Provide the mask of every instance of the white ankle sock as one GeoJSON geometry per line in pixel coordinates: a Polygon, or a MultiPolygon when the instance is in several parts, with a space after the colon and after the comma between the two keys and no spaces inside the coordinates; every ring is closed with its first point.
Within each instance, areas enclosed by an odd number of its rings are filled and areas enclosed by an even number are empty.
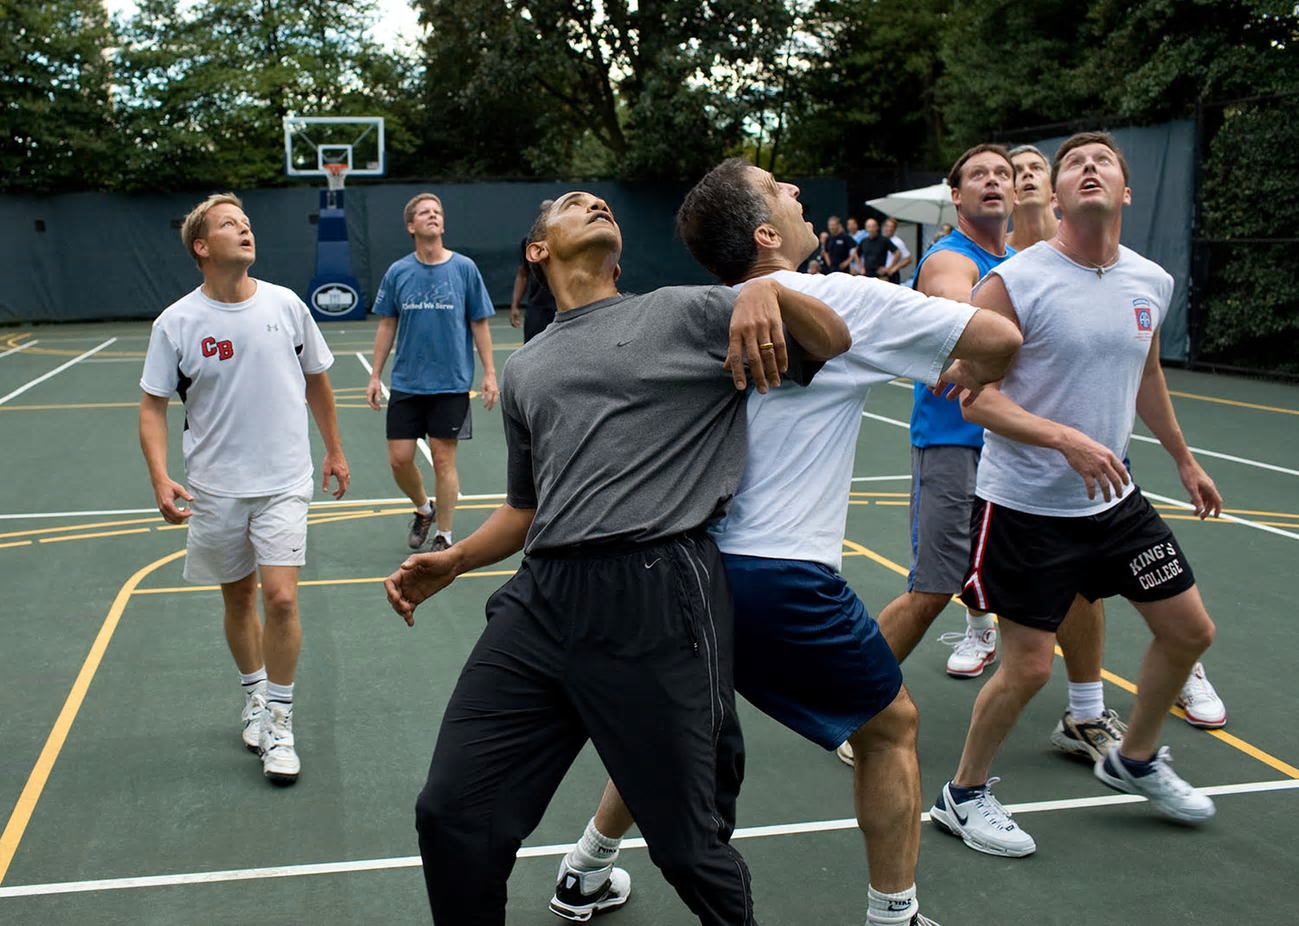
{"type": "Polygon", "coordinates": [[[976,615],[967,609],[967,626],[971,629],[978,631],[983,631],[994,627],[994,622],[992,613],[986,613],[982,615],[976,615]]]}
{"type": "Polygon", "coordinates": [[[452,536],[451,531],[438,530],[435,535],[441,537],[447,542],[449,546],[452,542],[452,536]]]}
{"type": "Polygon", "coordinates": [[[873,887],[868,887],[868,908],[866,920],[867,926],[906,926],[920,909],[916,897],[916,888],[914,884],[908,890],[896,893],[887,893],[878,891],[873,887]]]}
{"type": "Polygon", "coordinates": [[[282,685],[268,681],[267,686],[267,700],[282,703],[291,704],[293,699],[293,694],[294,684],[282,685]]]}
{"type": "Polygon", "coordinates": [[[605,836],[598,831],[593,817],[588,824],[582,837],[568,855],[569,865],[579,870],[594,870],[613,863],[618,856],[621,838],[613,838],[605,836]]]}
{"type": "Polygon", "coordinates": [[[267,680],[267,674],[264,666],[251,673],[240,673],[241,685],[245,688],[249,688],[256,684],[267,680]]]}
{"type": "Polygon", "coordinates": [[[1068,687],[1070,712],[1075,722],[1098,719],[1104,712],[1105,708],[1102,681],[1078,683],[1069,682],[1068,687]]]}
{"type": "Polygon", "coordinates": [[[421,506],[417,507],[417,512],[425,516],[428,516],[432,514],[432,503],[431,499],[426,499],[425,503],[421,506]]]}

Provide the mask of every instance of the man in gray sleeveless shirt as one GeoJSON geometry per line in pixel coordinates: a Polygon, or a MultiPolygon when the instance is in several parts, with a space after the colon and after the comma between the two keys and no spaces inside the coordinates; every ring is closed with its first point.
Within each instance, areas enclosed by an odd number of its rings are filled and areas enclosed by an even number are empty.
{"type": "Polygon", "coordinates": [[[1214,802],[1174,774],[1159,740],[1163,719],[1214,632],[1185,556],[1167,526],[1134,485],[1123,463],[1137,413],[1173,458],[1198,516],[1219,515],[1223,501],[1212,481],[1193,458],[1178,425],[1159,362],[1158,329],[1168,310],[1174,283],[1168,272],[1119,244],[1122,207],[1131,201],[1126,162],[1110,135],[1084,132],[1062,143],[1051,167],[1060,222],[1057,234],[994,268],[975,294],[975,304],[1001,313],[1019,325],[1025,339],[1018,358],[1001,384],[986,389],[963,409],[967,418],[988,428],[985,449],[978,468],[971,559],[962,597],[969,606],[994,611],[1002,618],[1002,664],[978,696],[957,774],[943,788],[930,817],[940,829],[989,854],[1019,858],[1035,851],[1035,844],[989,791],[991,764],[1022,710],[1050,677],[1056,632],[1077,592],[1090,601],[1119,594],[1131,601],[1152,631],[1127,732],[1093,767],[1097,778],[1113,789],[1146,797],[1158,813],[1183,823],[1202,823],[1214,815],[1214,802]]]}
{"type": "MultiPolygon", "coordinates": [[[[719,805],[718,794],[736,794],[743,767],[732,679],[732,605],[719,554],[703,527],[723,512],[739,483],[745,448],[745,361],[760,393],[787,367],[798,380],[801,361],[831,359],[851,346],[847,325],[822,302],[772,283],[738,294],[721,287],[668,288],[638,297],[616,291],[622,237],[607,203],[587,192],[563,195],[540,214],[529,237],[527,259],[544,271],[559,308],[555,322],[509,359],[501,392],[508,451],[508,499],[476,532],[445,551],[410,557],[387,582],[388,600],[410,624],[417,605],[463,573],[525,550],[521,569],[487,601],[488,622],[448,703],[425,787],[415,809],[433,921],[449,926],[505,923],[506,882],[521,842],[537,824],[560,781],[588,737],[639,821],[653,860],[703,924],[754,924],[748,870],[729,842],[735,807],[719,805]],[[797,342],[787,352],[782,324],[797,342]]],[[[625,902],[628,887],[606,874],[609,906],[625,902]]]]}

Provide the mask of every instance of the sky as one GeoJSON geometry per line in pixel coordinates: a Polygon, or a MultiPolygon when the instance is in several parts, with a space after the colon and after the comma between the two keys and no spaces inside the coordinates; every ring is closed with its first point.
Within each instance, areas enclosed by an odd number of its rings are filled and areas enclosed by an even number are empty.
{"type": "MultiPolygon", "coordinates": [[[[378,0],[377,5],[379,14],[378,21],[374,30],[374,37],[382,44],[391,48],[399,48],[411,45],[417,33],[417,15],[407,0],[378,0]]],[[[135,9],[135,0],[105,0],[105,5],[111,14],[130,14],[135,9]]]]}

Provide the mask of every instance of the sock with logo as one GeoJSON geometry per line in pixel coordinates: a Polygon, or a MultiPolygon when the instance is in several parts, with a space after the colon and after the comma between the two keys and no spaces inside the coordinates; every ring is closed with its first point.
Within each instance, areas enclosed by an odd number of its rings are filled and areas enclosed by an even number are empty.
{"type": "Polygon", "coordinates": [[[294,684],[292,683],[285,685],[267,681],[267,698],[268,702],[278,702],[289,705],[292,705],[294,684]]]}
{"type": "Polygon", "coordinates": [[[909,923],[918,911],[919,907],[916,897],[916,888],[914,884],[903,892],[891,893],[877,891],[873,886],[868,887],[868,908],[866,920],[867,926],[904,926],[909,923]]]}
{"type": "Polygon", "coordinates": [[[964,803],[976,797],[987,790],[987,784],[967,788],[955,785],[954,782],[949,782],[948,789],[955,803],[964,803]]]}
{"type": "Polygon", "coordinates": [[[1143,777],[1153,773],[1155,766],[1155,762],[1153,758],[1145,761],[1129,759],[1116,751],[1114,754],[1123,765],[1126,770],[1134,777],[1143,777]]]}
{"type": "Polygon", "coordinates": [[[979,632],[985,631],[991,629],[995,626],[992,613],[985,613],[981,615],[976,615],[967,608],[967,627],[972,630],[979,632]]]}
{"type": "Polygon", "coordinates": [[[417,506],[416,511],[427,518],[432,515],[433,511],[432,503],[431,499],[427,498],[425,502],[422,506],[417,506]]]}
{"type": "Polygon", "coordinates": [[[567,856],[568,865],[579,871],[589,871],[602,868],[613,863],[617,858],[622,839],[608,837],[597,831],[594,816],[588,824],[582,837],[567,856]]]}
{"type": "Polygon", "coordinates": [[[267,678],[265,667],[264,666],[251,673],[240,673],[241,681],[241,685],[245,693],[261,682],[266,682],[267,678]]]}
{"type": "Polygon", "coordinates": [[[1068,682],[1069,706],[1072,719],[1076,722],[1099,719],[1105,710],[1103,690],[1103,682],[1098,680],[1093,682],[1068,682]]]}

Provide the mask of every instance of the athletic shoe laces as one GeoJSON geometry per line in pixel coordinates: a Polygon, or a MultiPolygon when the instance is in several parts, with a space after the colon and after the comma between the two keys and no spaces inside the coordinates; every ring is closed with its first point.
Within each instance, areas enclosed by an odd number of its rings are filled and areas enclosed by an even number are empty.
{"type": "Polygon", "coordinates": [[[983,789],[973,800],[976,808],[993,828],[1004,831],[1012,831],[1018,827],[1012,820],[1012,815],[991,793],[991,787],[1000,781],[1000,777],[990,777],[983,789]]]}
{"type": "Polygon", "coordinates": [[[1219,700],[1216,691],[1205,675],[1201,664],[1197,663],[1182,690],[1181,697],[1188,706],[1198,703],[1202,704],[1219,700]]]}
{"type": "Polygon", "coordinates": [[[990,645],[984,642],[983,638],[986,631],[977,631],[970,628],[963,632],[949,632],[941,634],[938,639],[940,643],[953,647],[955,654],[963,656],[978,656],[991,649],[990,645]]]}
{"type": "MultiPolygon", "coordinates": [[[[1185,797],[1194,793],[1194,788],[1187,782],[1179,777],[1171,768],[1172,760],[1171,753],[1168,747],[1164,746],[1159,749],[1153,760],[1153,770],[1148,777],[1155,779],[1154,783],[1157,789],[1172,797],[1185,797]]],[[[1143,780],[1138,778],[1138,783],[1143,780]]]]}

